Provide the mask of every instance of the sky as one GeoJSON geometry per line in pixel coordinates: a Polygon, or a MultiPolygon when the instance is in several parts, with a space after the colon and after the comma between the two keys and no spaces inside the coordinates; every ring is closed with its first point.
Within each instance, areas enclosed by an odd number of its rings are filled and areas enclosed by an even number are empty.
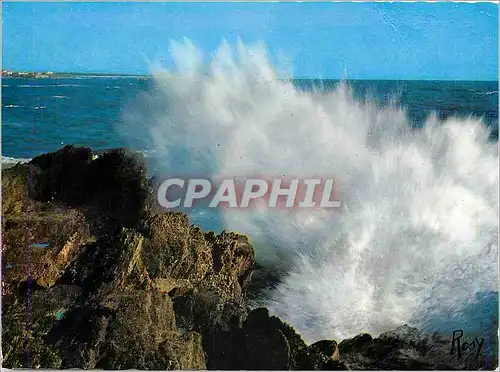
{"type": "Polygon", "coordinates": [[[239,37],[246,45],[261,42],[267,46],[273,61],[290,63],[296,78],[406,79],[429,80],[498,80],[498,5],[494,3],[233,3],[7,3],[3,2],[2,68],[17,71],[84,72],[144,74],[150,72],[152,62],[169,68],[172,63],[169,47],[171,41],[179,41],[186,37],[198,46],[209,56],[224,39],[233,44],[239,37]]]}

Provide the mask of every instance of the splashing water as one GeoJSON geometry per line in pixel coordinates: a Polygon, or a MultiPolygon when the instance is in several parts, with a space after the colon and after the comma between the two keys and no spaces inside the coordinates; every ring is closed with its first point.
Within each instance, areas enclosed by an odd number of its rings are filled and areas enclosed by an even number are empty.
{"type": "Polygon", "coordinates": [[[246,47],[239,43],[234,50],[224,43],[206,66],[199,50],[186,40],[184,45],[173,44],[175,72],[159,71],[155,74],[157,90],[138,99],[139,105],[125,114],[127,133],[143,133],[146,146],[155,151],[157,166],[163,174],[224,175],[243,176],[256,173],[307,177],[313,174],[326,174],[336,178],[338,195],[345,207],[343,211],[313,210],[250,211],[226,210],[222,215],[225,228],[245,233],[251,237],[258,257],[267,264],[285,268],[282,284],[262,297],[261,303],[292,324],[308,340],[351,337],[361,332],[380,333],[405,323],[423,327],[441,313],[458,314],[461,308],[474,301],[477,291],[497,291],[498,219],[498,146],[488,141],[488,132],[479,119],[451,118],[443,122],[431,115],[422,129],[412,129],[404,109],[391,104],[381,107],[371,101],[356,101],[345,83],[332,92],[299,91],[290,80],[279,79],[262,46],[246,47]]]}

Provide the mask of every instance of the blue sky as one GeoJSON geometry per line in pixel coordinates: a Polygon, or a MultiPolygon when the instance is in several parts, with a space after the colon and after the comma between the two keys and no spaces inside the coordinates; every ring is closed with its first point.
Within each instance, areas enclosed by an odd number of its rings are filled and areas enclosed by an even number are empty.
{"type": "Polygon", "coordinates": [[[295,77],[302,78],[417,79],[498,80],[498,5],[491,3],[323,3],[3,3],[3,69],[68,72],[147,73],[150,67],[148,60],[158,62],[166,67],[170,67],[169,42],[187,37],[209,54],[226,38],[231,44],[239,37],[246,43],[264,42],[272,55],[291,61],[295,77]]]}

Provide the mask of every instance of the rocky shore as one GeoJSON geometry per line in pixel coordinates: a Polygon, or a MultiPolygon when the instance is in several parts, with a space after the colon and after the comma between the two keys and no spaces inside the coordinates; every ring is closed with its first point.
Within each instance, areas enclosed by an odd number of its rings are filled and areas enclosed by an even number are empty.
{"type": "Polygon", "coordinates": [[[57,152],[42,155],[26,163],[2,170],[2,366],[8,368],[152,369],[157,370],[185,369],[282,370],[413,369],[496,369],[497,359],[485,354],[476,355],[477,350],[463,350],[460,357],[451,353],[451,335],[428,335],[406,326],[374,338],[366,333],[348,340],[323,340],[308,346],[292,327],[263,308],[249,310],[248,293],[255,264],[253,247],[246,236],[226,232],[216,235],[192,225],[187,217],[180,213],[159,213],[155,207],[155,194],[147,179],[145,162],[141,155],[122,149],[109,150],[96,158],[90,149],[67,146],[57,152]]]}

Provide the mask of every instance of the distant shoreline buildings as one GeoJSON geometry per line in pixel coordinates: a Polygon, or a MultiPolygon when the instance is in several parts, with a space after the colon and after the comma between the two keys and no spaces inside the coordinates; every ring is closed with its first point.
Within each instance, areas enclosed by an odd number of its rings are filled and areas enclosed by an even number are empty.
{"type": "Polygon", "coordinates": [[[55,74],[52,72],[17,72],[9,70],[2,70],[2,76],[8,77],[12,77],[33,78],[41,78],[54,77],[55,74]]]}
{"type": "Polygon", "coordinates": [[[91,77],[119,77],[142,78],[152,78],[152,75],[138,74],[124,74],[102,73],[74,73],[68,72],[64,73],[56,72],[23,72],[8,70],[2,70],[1,77],[16,78],[41,78],[76,77],[80,76],[91,77]]]}

